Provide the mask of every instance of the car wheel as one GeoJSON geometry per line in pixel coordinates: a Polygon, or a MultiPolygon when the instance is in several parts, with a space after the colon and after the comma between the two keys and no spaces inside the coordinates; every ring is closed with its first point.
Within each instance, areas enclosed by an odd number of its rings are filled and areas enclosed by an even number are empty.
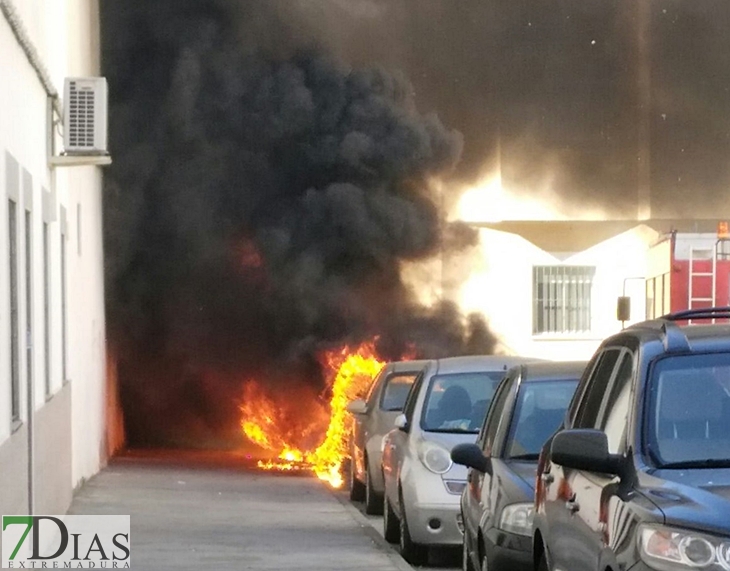
{"type": "Polygon", "coordinates": [[[372,486],[372,480],[367,458],[366,460],[366,472],[365,495],[365,512],[369,515],[381,515],[384,513],[383,509],[384,507],[382,498],[374,490],[372,486]]]}
{"type": "Polygon", "coordinates": [[[407,521],[407,517],[403,500],[401,494],[400,499],[401,510],[400,525],[400,554],[409,564],[418,566],[426,564],[428,559],[428,547],[414,542],[411,537],[407,521]]]}
{"type": "Polygon", "coordinates": [[[360,502],[365,499],[365,486],[358,480],[356,476],[355,463],[354,459],[350,459],[350,464],[349,493],[350,500],[360,502]]]}
{"type": "Polygon", "coordinates": [[[538,562],[536,567],[537,571],[550,571],[550,569],[545,551],[543,551],[538,562]]]}
{"type": "Polygon", "coordinates": [[[398,543],[400,538],[400,528],[399,523],[386,494],[385,493],[383,501],[384,505],[383,509],[384,515],[383,521],[384,537],[389,543],[398,543]]]}
{"type": "Polygon", "coordinates": [[[463,539],[462,548],[462,571],[476,571],[473,562],[469,548],[466,532],[463,539]]]}

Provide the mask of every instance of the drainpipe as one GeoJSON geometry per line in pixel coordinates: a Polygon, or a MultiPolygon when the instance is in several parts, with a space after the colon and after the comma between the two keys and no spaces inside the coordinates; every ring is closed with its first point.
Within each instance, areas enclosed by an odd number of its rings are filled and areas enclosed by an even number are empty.
{"type": "Polygon", "coordinates": [[[53,84],[47,70],[41,60],[35,47],[32,43],[12,0],[0,0],[0,11],[3,15],[8,23],[19,45],[23,51],[29,63],[35,72],[45,91],[49,98],[53,99],[53,107],[59,118],[63,117],[62,109],[58,93],[53,84]]]}
{"type": "MultiPolygon", "coordinates": [[[[27,392],[26,396],[27,400],[27,449],[28,495],[28,515],[34,515],[34,412],[35,407],[34,390],[34,384],[30,366],[26,366],[27,376],[27,392]]],[[[31,344],[30,329],[26,333],[26,343],[27,347],[26,354],[26,359],[33,359],[33,348],[31,344]]],[[[30,303],[29,299],[26,303],[30,303]]]]}

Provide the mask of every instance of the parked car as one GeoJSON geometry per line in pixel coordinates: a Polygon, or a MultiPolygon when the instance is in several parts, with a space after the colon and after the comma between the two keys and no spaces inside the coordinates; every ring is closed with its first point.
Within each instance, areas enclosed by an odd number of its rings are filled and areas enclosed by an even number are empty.
{"type": "Polygon", "coordinates": [[[410,389],[419,372],[425,367],[428,361],[416,360],[390,363],[383,368],[374,381],[365,399],[352,401],[347,408],[354,418],[350,444],[350,498],[355,501],[365,501],[365,513],[378,515],[382,513],[383,503],[383,482],[381,464],[383,436],[393,428],[395,419],[402,411],[410,389]]]}
{"type": "Polygon", "coordinates": [[[711,310],[693,310],[634,325],[604,341],[590,363],[573,400],[563,428],[556,433],[544,449],[538,469],[534,523],[535,568],[576,571],[663,570],[699,569],[717,571],[730,569],[730,328],[727,324],[679,325],[683,320],[730,318],[730,307],[711,310]]]}
{"type": "Polygon", "coordinates": [[[497,390],[476,443],[459,444],[452,449],[451,457],[454,462],[469,467],[467,486],[460,498],[464,532],[462,567],[466,571],[487,570],[525,571],[532,569],[532,518],[534,503],[534,485],[539,454],[544,443],[560,426],[586,363],[582,362],[556,362],[523,364],[512,368],[497,390]]]}
{"type": "Polygon", "coordinates": [[[395,421],[396,428],[385,437],[382,464],[385,484],[384,505],[384,533],[387,541],[400,542],[400,553],[409,562],[418,566],[427,560],[429,546],[461,545],[462,536],[458,521],[460,511],[459,498],[466,484],[466,467],[452,465],[450,450],[456,444],[475,441],[494,392],[509,368],[527,360],[517,357],[483,356],[450,358],[430,361],[414,383],[402,414],[395,421]]]}

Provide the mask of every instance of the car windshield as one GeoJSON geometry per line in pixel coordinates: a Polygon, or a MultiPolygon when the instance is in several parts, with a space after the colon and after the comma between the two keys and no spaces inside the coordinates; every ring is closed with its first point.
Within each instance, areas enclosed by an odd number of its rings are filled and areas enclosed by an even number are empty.
{"type": "Polygon", "coordinates": [[[405,373],[393,374],[386,380],[386,384],[381,399],[381,409],[385,411],[401,411],[403,408],[411,387],[418,373],[413,373],[405,373]]]}
{"type": "Polygon", "coordinates": [[[649,453],[660,467],[708,467],[724,465],[730,466],[730,353],[672,356],[658,361],[653,368],[649,390],[649,415],[647,421],[649,453]]]}
{"type": "Polygon", "coordinates": [[[421,425],[424,431],[463,433],[478,433],[496,389],[504,375],[504,371],[494,371],[438,375],[433,377],[429,385],[422,416],[421,425]]]}
{"type": "Polygon", "coordinates": [[[564,418],[568,406],[578,383],[577,379],[524,382],[521,387],[515,407],[508,440],[505,450],[507,458],[537,459],[541,448],[547,440],[557,429],[564,418]]]}

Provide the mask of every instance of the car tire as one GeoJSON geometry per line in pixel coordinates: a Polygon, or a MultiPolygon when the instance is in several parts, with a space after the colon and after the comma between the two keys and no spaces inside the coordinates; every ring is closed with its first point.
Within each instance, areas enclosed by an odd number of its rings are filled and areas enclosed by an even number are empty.
{"type": "Polygon", "coordinates": [[[371,474],[367,458],[365,462],[366,466],[366,472],[365,495],[364,502],[365,500],[365,512],[369,515],[383,515],[384,511],[383,498],[373,488],[371,474]]]}
{"type": "Polygon", "coordinates": [[[537,563],[536,570],[537,571],[550,571],[550,567],[548,563],[546,554],[544,550],[543,550],[537,563]]]}
{"type": "Polygon", "coordinates": [[[390,543],[395,544],[399,542],[400,538],[400,527],[398,519],[388,499],[387,494],[384,494],[383,504],[384,504],[383,510],[384,514],[383,521],[384,539],[390,543]]]}
{"type": "Polygon", "coordinates": [[[407,521],[407,517],[401,493],[400,498],[401,513],[400,522],[400,555],[410,564],[416,566],[421,566],[426,564],[428,560],[428,547],[414,542],[411,537],[407,521]]]}
{"type": "Polygon", "coordinates": [[[349,494],[350,500],[360,502],[365,499],[365,485],[358,480],[356,476],[355,463],[353,459],[350,459],[349,494]]]}
{"type": "Polygon", "coordinates": [[[462,549],[462,571],[476,571],[469,551],[468,542],[467,538],[465,533],[463,540],[462,549]]]}

